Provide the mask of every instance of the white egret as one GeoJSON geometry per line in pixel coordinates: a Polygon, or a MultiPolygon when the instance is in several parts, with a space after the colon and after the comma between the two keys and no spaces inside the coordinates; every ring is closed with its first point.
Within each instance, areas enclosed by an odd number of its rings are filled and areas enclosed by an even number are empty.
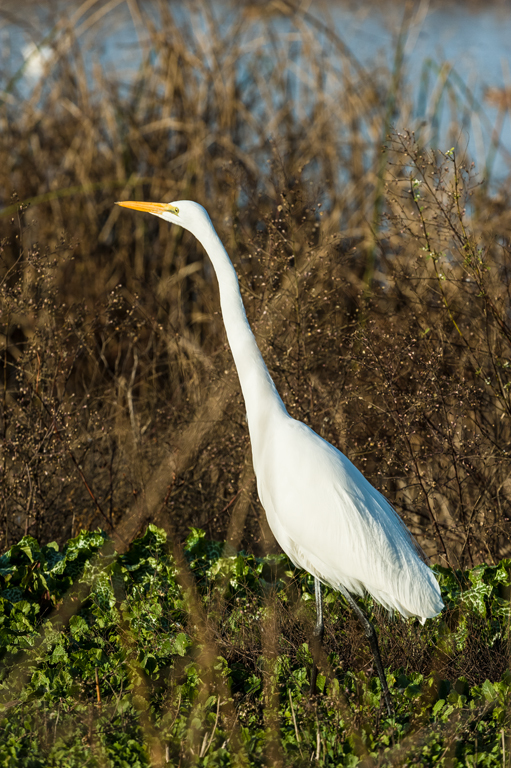
{"type": "Polygon", "coordinates": [[[438,614],[443,608],[439,585],[412,536],[393,508],[344,455],[310,428],[289,415],[268,371],[247,320],[235,269],[204,208],[195,202],[179,201],[170,203],[119,202],[121,206],[150,213],[190,231],[200,242],[211,260],[218,280],[222,315],[245,401],[258,493],[272,531],[279,544],[295,565],[306,570],[314,577],[317,613],[311,692],[316,690],[317,660],[323,635],[321,583],[327,584],[342,593],[359,618],[370,643],[388,711],[392,714],[392,705],[378,647],[375,630],[352,596],[368,593],[390,612],[397,611],[404,617],[418,616],[422,622],[438,614]]]}

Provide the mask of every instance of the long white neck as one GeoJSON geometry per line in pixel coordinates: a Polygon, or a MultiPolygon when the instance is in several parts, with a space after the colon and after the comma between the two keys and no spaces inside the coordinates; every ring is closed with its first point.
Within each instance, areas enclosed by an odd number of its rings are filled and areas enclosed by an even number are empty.
{"type": "Polygon", "coordinates": [[[215,229],[211,226],[196,235],[205,249],[213,265],[218,281],[222,314],[228,340],[237,370],[244,398],[253,452],[255,461],[264,440],[264,435],[272,415],[276,416],[278,412],[288,414],[278,393],[261,354],[247,319],[239,287],[237,275],[230,259],[215,229]]]}

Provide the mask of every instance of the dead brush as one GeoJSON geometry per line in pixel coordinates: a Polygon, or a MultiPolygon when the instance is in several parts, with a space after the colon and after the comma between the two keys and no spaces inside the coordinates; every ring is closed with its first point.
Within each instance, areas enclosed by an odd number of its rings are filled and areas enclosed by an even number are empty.
{"type": "Polygon", "coordinates": [[[270,369],[290,411],[343,450],[395,504],[430,556],[464,566],[505,555],[509,546],[507,335],[509,217],[504,206],[483,187],[463,212],[463,181],[455,156],[443,156],[449,170],[444,182],[432,180],[421,222],[413,180],[441,170],[440,164],[420,152],[411,138],[396,138],[382,155],[381,142],[389,128],[389,97],[395,114],[412,115],[398,55],[392,73],[381,68],[369,78],[331,30],[298,12],[293,17],[295,36],[275,38],[270,21],[241,13],[228,25],[200,6],[207,40],[162,5],[158,26],[143,10],[137,18],[141,55],[140,66],[123,79],[97,65],[90,71],[80,57],[79,37],[107,17],[77,14],[73,25],[55,28],[53,67],[28,97],[4,72],[11,91],[1,107],[0,186],[33,203],[18,214],[18,201],[5,198],[2,220],[2,444],[3,490],[0,511],[3,548],[24,533],[63,540],[83,526],[108,528],[122,549],[149,519],[167,525],[182,539],[190,524],[206,527],[209,536],[264,551],[273,544],[257,502],[243,409],[219,314],[217,288],[202,250],[183,234],[144,220],[119,219],[114,198],[194,199],[207,205],[238,271],[249,316],[270,369]],[[253,42],[256,20],[265,33],[253,42]]]}

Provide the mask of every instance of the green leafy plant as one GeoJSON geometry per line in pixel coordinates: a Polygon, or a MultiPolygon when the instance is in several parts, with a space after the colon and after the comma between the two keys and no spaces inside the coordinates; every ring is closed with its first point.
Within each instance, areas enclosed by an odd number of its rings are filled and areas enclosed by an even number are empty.
{"type": "MultiPolygon", "coordinates": [[[[447,609],[421,630],[430,667],[422,672],[412,669],[413,660],[401,654],[401,664],[386,671],[397,714],[390,720],[382,709],[378,678],[368,672],[363,652],[348,668],[342,660],[342,646],[357,636],[337,594],[326,590],[327,638],[318,686],[321,692],[311,700],[308,691],[311,662],[307,633],[313,627],[311,578],[296,573],[284,556],[260,558],[241,552],[225,554],[226,546],[207,540],[202,530],[192,529],[183,551],[174,555],[164,532],[152,525],[123,555],[117,555],[104,533],[83,533],[66,543],[61,552],[55,544],[42,547],[26,536],[2,557],[2,587],[0,765],[121,765],[191,764],[196,765],[262,765],[270,756],[285,765],[304,765],[312,759],[319,765],[355,765],[366,760],[379,765],[411,764],[442,765],[446,755],[458,765],[502,765],[502,733],[510,727],[511,677],[508,671],[509,605],[502,593],[510,587],[510,561],[463,572],[437,568],[447,609]],[[473,664],[470,636],[478,626],[478,653],[486,651],[502,658],[500,676],[485,680],[473,664]],[[444,676],[461,663],[465,659],[465,675],[444,676]]],[[[380,624],[384,655],[389,652],[396,625],[380,624]]],[[[411,632],[415,623],[398,621],[398,626],[411,632]]]]}

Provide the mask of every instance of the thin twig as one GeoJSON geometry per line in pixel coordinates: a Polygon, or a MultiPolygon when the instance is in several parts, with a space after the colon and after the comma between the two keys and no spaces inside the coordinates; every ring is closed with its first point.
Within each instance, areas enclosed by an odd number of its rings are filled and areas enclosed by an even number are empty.
{"type": "Polygon", "coordinates": [[[204,750],[204,744],[207,734],[205,734],[205,738],[203,743],[199,757],[201,758],[206,755],[211,745],[217,726],[219,718],[220,700],[220,696],[218,696],[217,701],[217,707],[215,723],[209,739],[204,750]]]}
{"type": "Polygon", "coordinates": [[[96,666],[95,669],[95,677],[96,691],[98,707],[99,705],[101,708],[101,696],[100,689],[98,672],[98,668],[96,666]]]}
{"type": "Polygon", "coordinates": [[[292,718],[294,726],[296,738],[298,745],[300,753],[303,757],[300,743],[301,739],[298,731],[294,708],[290,689],[288,689],[288,693],[289,697],[292,718]]]}

